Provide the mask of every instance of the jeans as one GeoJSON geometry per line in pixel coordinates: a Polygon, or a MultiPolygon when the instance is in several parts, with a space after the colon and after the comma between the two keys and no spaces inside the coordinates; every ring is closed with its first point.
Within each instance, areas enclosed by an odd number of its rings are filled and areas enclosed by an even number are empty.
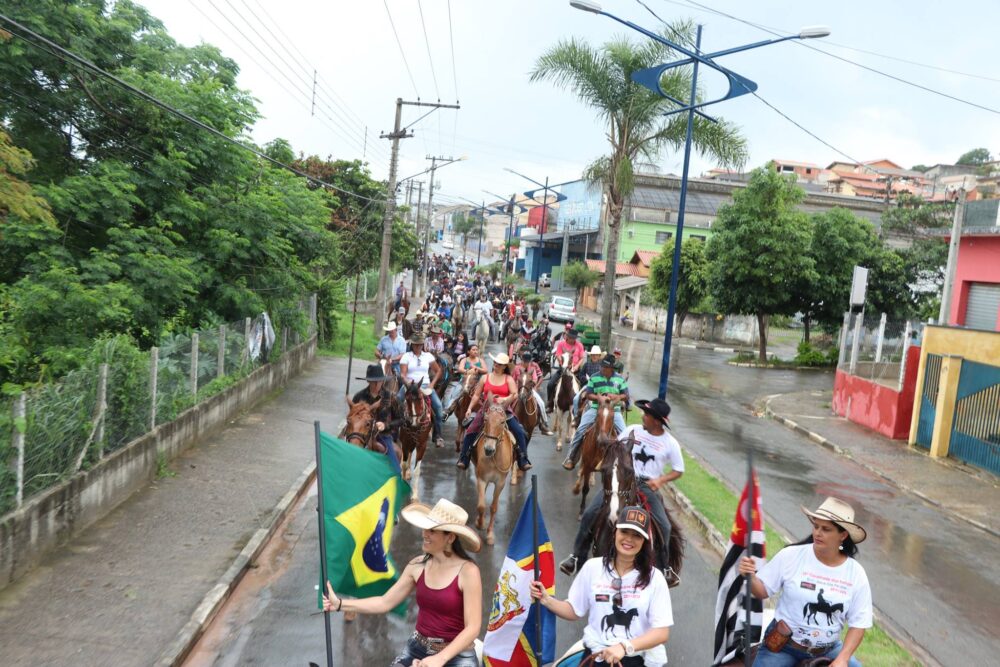
{"type": "MultiPolygon", "coordinates": [[[[580,420],[579,426],[574,434],[567,460],[573,460],[575,463],[575,457],[584,437],[586,433],[596,420],[597,412],[597,408],[590,408],[585,411],[580,420]]],[[[617,433],[621,433],[626,427],[624,419],[619,411],[614,412],[614,426],[617,433]]]]}
{"type": "Polygon", "coordinates": [[[533,396],[539,412],[539,421],[543,428],[548,429],[548,420],[543,399],[536,388],[533,392],[533,396]]]}
{"type": "MultiPolygon", "coordinates": [[[[432,409],[434,417],[433,422],[433,438],[440,438],[442,417],[442,406],[439,398],[434,391],[430,395],[432,409]]],[[[405,397],[406,387],[405,385],[400,388],[397,396],[400,404],[405,406],[405,397]]]]}
{"type": "MultiPolygon", "coordinates": [[[[403,650],[399,655],[395,657],[390,667],[411,667],[412,663],[417,660],[421,660],[428,657],[429,653],[422,645],[415,640],[411,638],[407,642],[403,650]]],[[[446,663],[444,667],[479,667],[479,663],[474,648],[470,648],[460,653],[446,663]]]]}
{"type": "MultiPolygon", "coordinates": [[[[761,644],[754,662],[754,667],[793,667],[801,661],[815,657],[794,648],[788,643],[780,652],[774,653],[761,644]]],[[[831,647],[829,651],[821,656],[832,659],[837,657],[842,649],[842,642],[838,640],[831,647]]],[[[862,663],[852,656],[849,660],[850,667],[861,667],[862,663]]],[[[764,632],[765,636],[776,625],[774,620],[764,632]]]]}
{"type": "MultiPolygon", "coordinates": [[[[527,455],[527,442],[525,433],[522,426],[513,415],[508,415],[506,422],[507,426],[515,438],[516,449],[515,454],[518,460],[519,467],[528,462],[527,455]]],[[[468,465],[472,448],[482,429],[472,429],[473,424],[468,428],[463,438],[459,459],[463,463],[468,465]]]]}
{"type": "Polygon", "coordinates": [[[446,412],[450,410],[453,404],[461,393],[462,389],[462,376],[457,377],[457,382],[451,384],[446,391],[443,407],[446,412]]]}

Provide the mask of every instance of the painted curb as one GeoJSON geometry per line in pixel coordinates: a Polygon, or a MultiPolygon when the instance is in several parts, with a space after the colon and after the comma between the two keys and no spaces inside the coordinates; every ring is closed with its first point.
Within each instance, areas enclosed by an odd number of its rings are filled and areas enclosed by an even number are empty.
{"type": "Polygon", "coordinates": [[[857,459],[847,450],[825,437],[804,427],[796,422],[773,411],[770,406],[773,396],[767,399],[765,403],[765,416],[804,436],[809,440],[831,451],[840,456],[853,462],[899,489],[916,497],[950,515],[976,528],[996,537],[1000,537],[1000,531],[986,525],[979,521],[945,506],[939,501],[928,496],[922,492],[893,477],[884,471],[857,459]]]}
{"type": "Polygon", "coordinates": [[[311,462],[278,503],[264,526],[257,529],[227,570],[202,600],[186,624],[153,664],[157,667],[174,667],[182,663],[225,603],[248,569],[259,556],[264,547],[288,515],[296,503],[307,490],[315,478],[316,470],[315,462],[311,462]]]}
{"type": "MultiPolygon", "coordinates": [[[[720,558],[724,558],[728,548],[728,542],[721,533],[693,504],[688,497],[671,483],[664,486],[667,495],[679,505],[696,523],[720,558]]],[[[884,631],[895,641],[916,659],[925,665],[932,667],[942,667],[941,663],[935,659],[908,633],[877,607],[873,606],[875,617],[884,631]]],[[[732,492],[739,496],[741,492],[736,491],[706,462],[688,449],[688,455],[696,459],[703,468],[732,492]]],[[[794,541],[784,529],[765,513],[765,519],[789,544],[794,541]]]]}

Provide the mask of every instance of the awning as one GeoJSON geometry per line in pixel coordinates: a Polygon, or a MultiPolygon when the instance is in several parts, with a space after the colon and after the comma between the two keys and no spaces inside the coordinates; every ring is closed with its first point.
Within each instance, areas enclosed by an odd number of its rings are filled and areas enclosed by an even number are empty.
{"type": "Polygon", "coordinates": [[[616,292],[629,290],[642,287],[648,284],[648,278],[636,276],[625,276],[620,278],[616,279],[614,286],[616,292]]]}

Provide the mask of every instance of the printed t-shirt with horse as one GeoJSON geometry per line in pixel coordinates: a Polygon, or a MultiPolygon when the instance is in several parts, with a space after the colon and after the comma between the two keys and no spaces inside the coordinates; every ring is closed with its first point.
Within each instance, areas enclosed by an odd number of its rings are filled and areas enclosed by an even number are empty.
{"type": "Polygon", "coordinates": [[[430,383],[429,373],[431,364],[435,362],[434,355],[426,351],[422,351],[419,356],[410,351],[404,354],[400,361],[400,365],[407,365],[407,378],[411,381],[417,381],[420,387],[424,388],[429,387],[430,383]]]}
{"type": "MultiPolygon", "coordinates": [[[[620,375],[614,374],[609,378],[606,378],[602,375],[599,374],[591,376],[585,388],[585,393],[593,393],[598,395],[609,394],[628,394],[627,382],[620,375]]],[[[621,403],[615,404],[615,411],[620,413],[621,407],[621,403]]],[[[591,401],[591,407],[596,409],[599,406],[597,402],[591,401]]]]}
{"type": "Polygon", "coordinates": [[[633,467],[636,477],[644,479],[653,479],[661,476],[666,464],[669,463],[672,471],[684,473],[685,469],[679,444],[671,434],[665,431],[660,435],[652,435],[640,425],[634,424],[629,426],[618,436],[618,440],[628,440],[630,435],[634,437],[635,441],[632,452],[633,460],[633,467]]]}
{"type": "Polygon", "coordinates": [[[848,558],[841,566],[831,567],[823,564],[816,558],[812,544],[784,547],[758,572],[757,577],[764,585],[769,596],[782,591],[775,615],[776,619],[785,621],[792,630],[791,640],[808,647],[825,647],[838,641],[843,627],[870,628],[873,620],[871,591],[865,570],[854,558],[848,558]]]}
{"type": "MultiPolygon", "coordinates": [[[[633,568],[622,577],[620,589],[616,590],[614,584],[617,576],[604,566],[603,559],[599,557],[588,559],[576,576],[569,591],[568,599],[576,615],[587,619],[583,640],[585,645],[593,652],[640,636],[652,628],[673,626],[670,590],[661,571],[654,568],[648,585],[644,588],[637,588],[639,572],[633,568]],[[614,606],[614,597],[621,593],[621,607],[614,606]]],[[[650,667],[667,662],[662,645],[645,653],[645,664],[650,667]]]]}

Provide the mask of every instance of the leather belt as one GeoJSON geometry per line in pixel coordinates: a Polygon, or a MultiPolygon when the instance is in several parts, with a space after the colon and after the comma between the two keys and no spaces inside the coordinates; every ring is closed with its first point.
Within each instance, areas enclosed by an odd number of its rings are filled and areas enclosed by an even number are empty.
{"type": "Polygon", "coordinates": [[[448,643],[444,639],[438,638],[430,638],[423,635],[418,632],[414,631],[411,638],[424,648],[430,654],[434,654],[442,650],[448,643]]]}
{"type": "Polygon", "coordinates": [[[833,645],[807,647],[793,640],[789,639],[788,644],[796,650],[809,654],[810,656],[817,657],[822,656],[829,652],[833,647],[833,645]]]}

